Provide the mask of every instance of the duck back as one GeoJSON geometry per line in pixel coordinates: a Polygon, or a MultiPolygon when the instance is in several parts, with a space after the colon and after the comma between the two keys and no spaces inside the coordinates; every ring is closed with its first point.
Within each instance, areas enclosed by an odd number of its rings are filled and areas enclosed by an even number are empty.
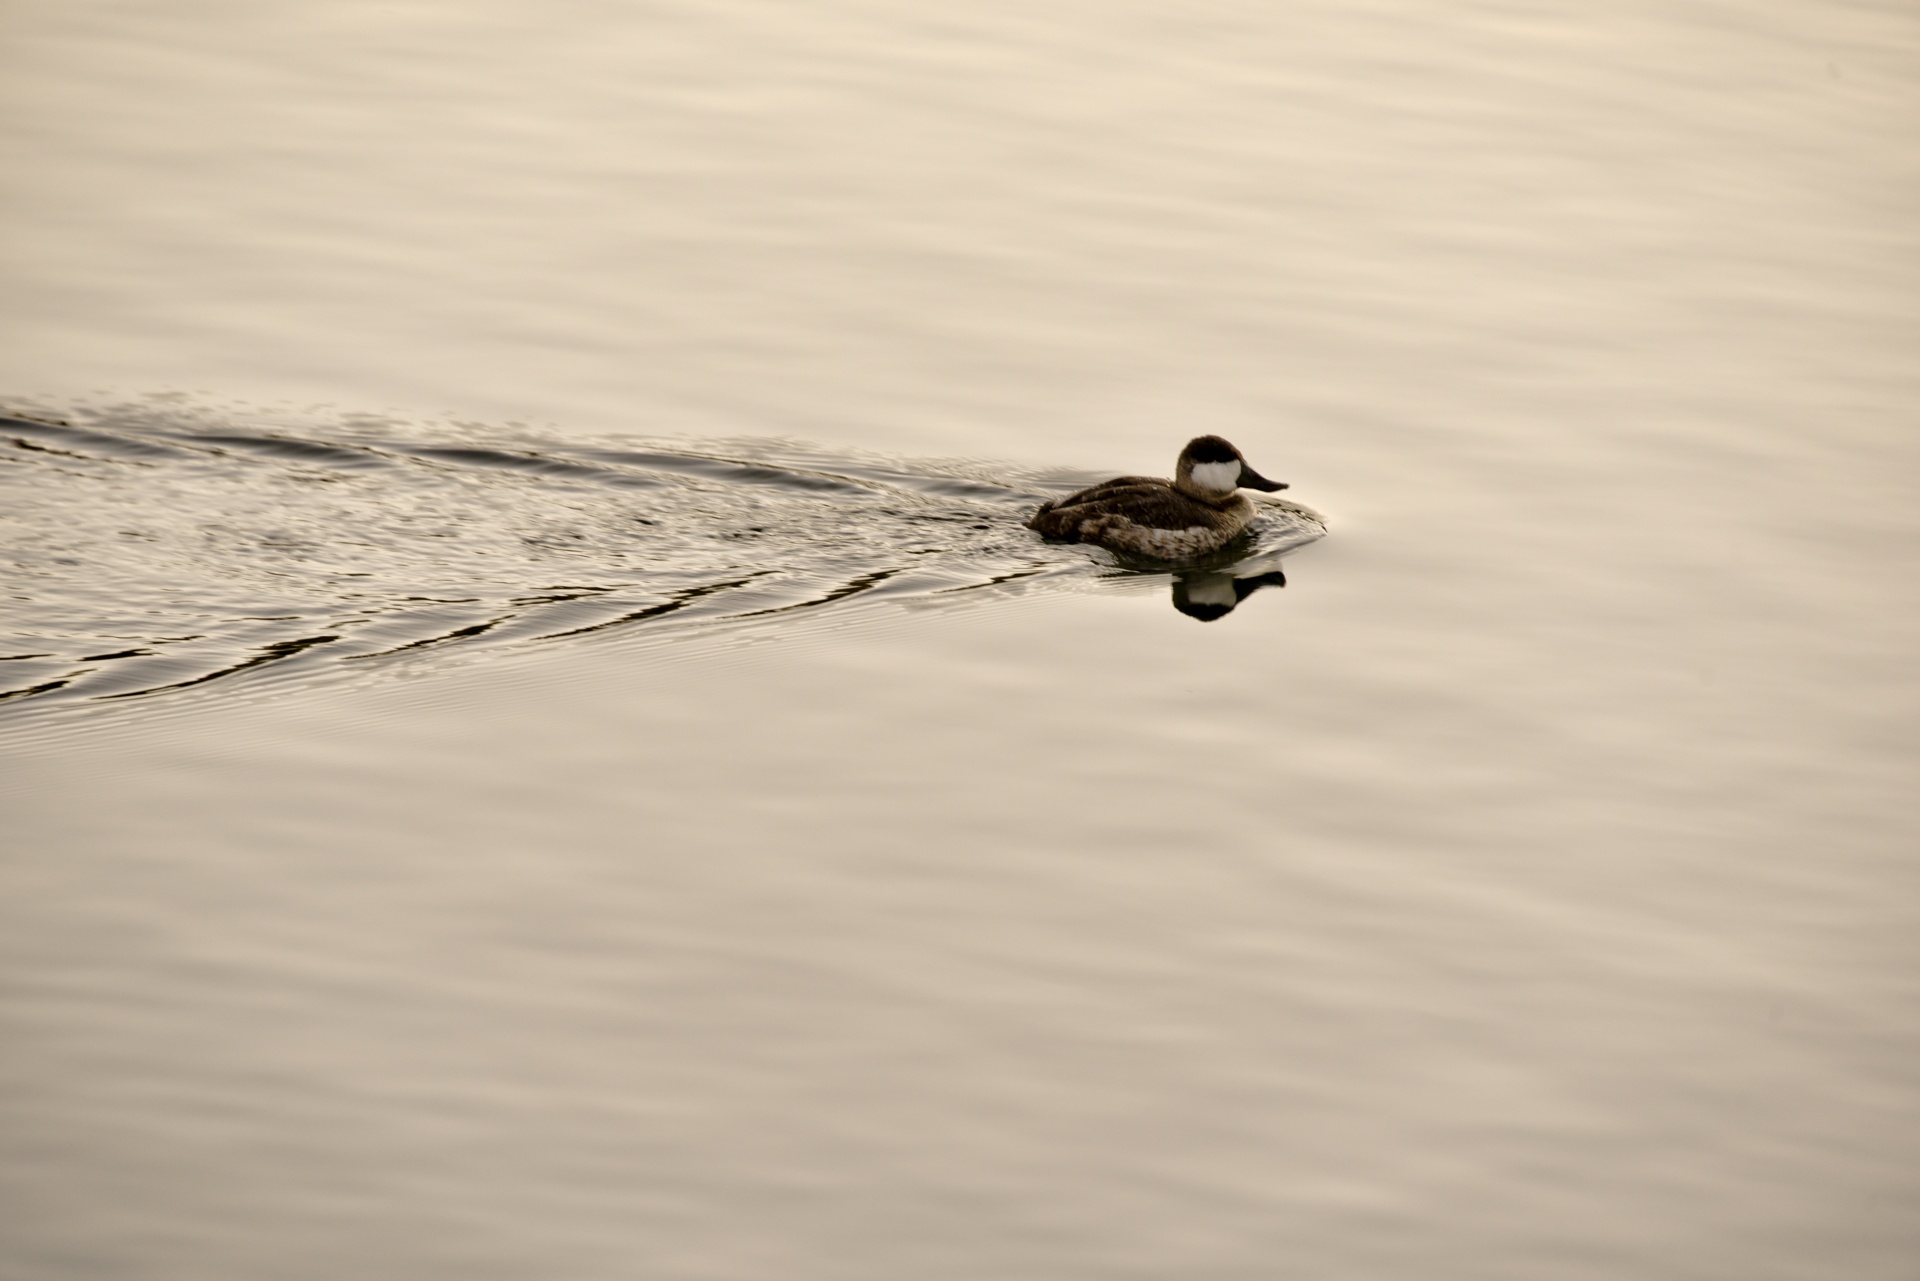
{"type": "Polygon", "coordinates": [[[1117,478],[1042,505],[1027,525],[1046,537],[1099,544],[1120,551],[1170,560],[1204,554],[1225,544],[1247,528],[1253,515],[1252,505],[1238,493],[1217,504],[1192,498],[1162,479],[1130,476],[1117,478]]]}

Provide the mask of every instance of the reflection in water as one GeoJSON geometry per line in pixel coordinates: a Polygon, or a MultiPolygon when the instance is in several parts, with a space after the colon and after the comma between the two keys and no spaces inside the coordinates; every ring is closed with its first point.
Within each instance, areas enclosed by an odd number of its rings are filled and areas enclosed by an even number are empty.
{"type": "MultiPolygon", "coordinates": [[[[261,429],[170,402],[0,418],[0,462],[17,482],[4,508],[13,594],[0,644],[0,699],[9,709],[132,700],[247,682],[366,673],[447,653],[614,635],[679,635],[691,628],[761,628],[879,601],[921,604],[982,601],[1045,582],[1067,587],[1167,573],[1167,564],[1045,541],[1022,526],[1027,511],[1081,478],[984,463],[907,461],[765,441],[699,444],[551,441],[491,428],[433,429],[371,417],[261,429]]],[[[1252,528],[1228,548],[1190,567],[1175,586],[1175,605],[1195,617],[1217,618],[1258,586],[1275,582],[1277,557],[1321,536],[1323,522],[1302,506],[1262,498],[1252,528]]]]}
{"type": "Polygon", "coordinates": [[[1265,587],[1283,587],[1287,584],[1284,572],[1273,569],[1244,576],[1222,571],[1190,571],[1176,575],[1172,584],[1172,602],[1178,611],[1204,622],[1215,621],[1236,608],[1241,601],[1265,587]]]}

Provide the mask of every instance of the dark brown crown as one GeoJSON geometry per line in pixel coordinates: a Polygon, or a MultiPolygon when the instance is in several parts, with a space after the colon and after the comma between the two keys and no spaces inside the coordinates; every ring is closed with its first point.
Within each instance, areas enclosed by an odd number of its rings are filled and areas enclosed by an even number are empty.
{"type": "Polygon", "coordinates": [[[1242,457],[1235,447],[1225,439],[1216,435],[1206,435],[1194,439],[1187,445],[1184,452],[1193,463],[1204,464],[1238,461],[1242,457]]]}

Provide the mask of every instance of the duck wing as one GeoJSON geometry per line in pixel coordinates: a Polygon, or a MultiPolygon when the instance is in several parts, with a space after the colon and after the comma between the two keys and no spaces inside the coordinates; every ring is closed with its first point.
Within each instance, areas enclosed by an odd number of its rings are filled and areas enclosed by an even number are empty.
{"type": "Polygon", "coordinates": [[[1131,498],[1136,491],[1158,489],[1171,492],[1169,482],[1157,478],[1134,476],[1122,476],[1081,490],[1054,501],[1052,506],[1062,508],[1096,502],[1109,501],[1123,497],[1131,498]]]}
{"type": "Polygon", "coordinates": [[[1157,480],[1131,484],[1102,494],[1096,501],[1082,506],[1087,515],[1108,515],[1123,517],[1137,527],[1154,530],[1181,531],[1207,524],[1212,513],[1208,508],[1176,490],[1165,482],[1157,480]]]}
{"type": "Polygon", "coordinates": [[[1143,529],[1182,531],[1206,523],[1204,511],[1193,500],[1174,490],[1166,480],[1143,477],[1120,477],[1044,504],[1027,525],[1049,537],[1074,539],[1081,536],[1081,523],[1102,518],[1119,518],[1143,529]]]}
{"type": "Polygon", "coordinates": [[[1164,488],[1166,483],[1143,477],[1120,477],[1043,503],[1026,524],[1046,537],[1077,540],[1082,522],[1106,512],[1116,500],[1126,500],[1136,493],[1157,486],[1164,488]]]}

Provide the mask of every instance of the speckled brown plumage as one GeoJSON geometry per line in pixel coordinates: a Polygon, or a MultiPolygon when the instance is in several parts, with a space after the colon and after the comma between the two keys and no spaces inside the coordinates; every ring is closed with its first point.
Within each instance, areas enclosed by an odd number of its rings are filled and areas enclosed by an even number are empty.
{"type": "Polygon", "coordinates": [[[1253,506],[1245,496],[1232,491],[1218,501],[1207,501],[1178,491],[1165,479],[1123,477],[1044,504],[1027,525],[1048,537],[1101,544],[1115,549],[1163,558],[1178,558],[1201,554],[1229,541],[1247,528],[1253,516],[1253,506]]]}
{"type": "Polygon", "coordinates": [[[1097,544],[1123,552],[1170,560],[1202,555],[1226,544],[1248,527],[1255,515],[1252,503],[1237,491],[1236,484],[1266,490],[1285,488],[1284,483],[1269,481],[1247,467],[1235,448],[1219,437],[1207,436],[1190,442],[1179,458],[1179,475],[1173,480],[1134,476],[1120,477],[1043,504],[1027,524],[1046,537],[1097,544]]]}

